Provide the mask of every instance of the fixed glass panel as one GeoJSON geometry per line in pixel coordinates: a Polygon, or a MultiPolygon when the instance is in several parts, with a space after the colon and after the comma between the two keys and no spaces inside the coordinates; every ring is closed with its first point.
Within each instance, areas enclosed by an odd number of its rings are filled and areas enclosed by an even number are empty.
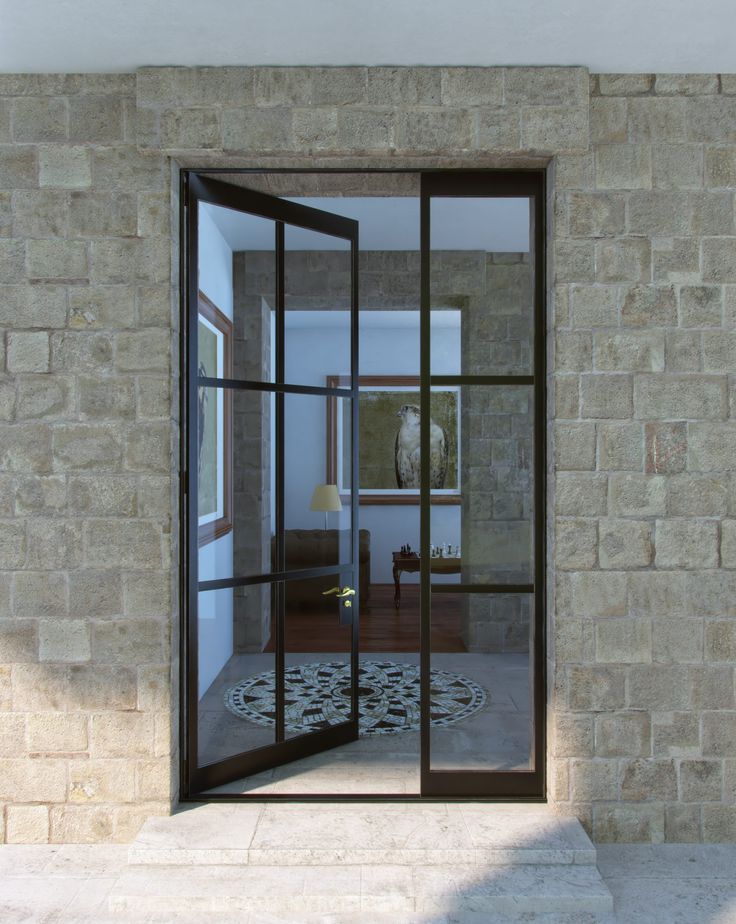
{"type": "Polygon", "coordinates": [[[533,762],[533,715],[532,704],[534,599],[532,594],[431,593],[430,664],[430,770],[512,771],[529,769],[533,762]],[[448,645],[447,625],[459,625],[466,650],[459,652],[448,645]]]}
{"type": "Polygon", "coordinates": [[[251,577],[271,573],[275,568],[275,395],[266,392],[204,387],[198,388],[198,460],[199,582],[234,577],[251,577]]]}
{"type": "Polygon", "coordinates": [[[352,562],[352,510],[349,493],[351,456],[350,400],[311,395],[287,394],[284,398],[284,518],[285,570],[314,568],[348,564],[352,562]]]}
{"type": "Polygon", "coordinates": [[[352,718],[351,703],[352,673],[350,657],[352,635],[351,614],[358,607],[357,594],[340,597],[337,588],[356,589],[351,576],[333,575],[303,580],[293,579],[283,583],[285,613],[284,628],[285,668],[285,738],[292,738],[343,723],[352,718]],[[344,606],[347,600],[352,604],[348,607],[344,606]]]}
{"type": "MultiPolygon", "coordinates": [[[[199,374],[213,376],[214,365],[207,358],[213,355],[213,342],[216,337],[232,355],[231,369],[228,376],[242,381],[273,382],[275,375],[275,353],[273,334],[276,300],[276,224],[273,220],[200,201],[198,232],[198,288],[210,304],[215,318],[199,322],[199,374]]],[[[224,372],[217,371],[216,377],[224,377],[224,372]]]]}
{"type": "Polygon", "coordinates": [[[201,767],[275,742],[275,656],[271,636],[272,612],[270,584],[199,592],[197,617],[198,633],[198,762],[201,767]]]}
{"type": "Polygon", "coordinates": [[[528,583],[533,581],[534,547],[533,387],[524,385],[504,386],[463,385],[433,388],[431,395],[430,448],[430,474],[432,491],[454,495],[458,503],[452,509],[453,529],[449,529],[447,511],[433,504],[430,513],[430,540],[433,546],[432,573],[451,575],[449,582],[469,584],[528,583]],[[454,544],[448,535],[459,536],[454,544]]]}
{"type": "Polygon", "coordinates": [[[532,200],[527,197],[487,198],[477,197],[435,197],[430,200],[430,302],[433,311],[454,312],[462,348],[449,357],[446,342],[432,337],[430,374],[435,375],[529,375],[533,372],[534,292],[531,210],[532,200]]]}
{"type": "Polygon", "coordinates": [[[350,242],[344,239],[286,224],[284,229],[285,383],[293,385],[326,386],[328,377],[347,377],[346,387],[350,387],[351,361],[351,299],[352,283],[350,242]]]}

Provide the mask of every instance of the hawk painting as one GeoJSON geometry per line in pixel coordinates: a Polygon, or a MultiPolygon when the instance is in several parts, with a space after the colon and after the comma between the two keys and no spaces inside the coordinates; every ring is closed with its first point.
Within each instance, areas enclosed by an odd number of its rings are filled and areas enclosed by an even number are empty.
{"type": "MultiPolygon", "coordinates": [[[[404,404],[397,413],[402,422],[395,439],[395,465],[397,486],[402,489],[412,488],[417,490],[420,486],[420,409],[417,405],[404,404]]],[[[448,440],[445,430],[430,419],[429,435],[430,453],[430,488],[439,489],[444,488],[448,466],[448,440]]]]}

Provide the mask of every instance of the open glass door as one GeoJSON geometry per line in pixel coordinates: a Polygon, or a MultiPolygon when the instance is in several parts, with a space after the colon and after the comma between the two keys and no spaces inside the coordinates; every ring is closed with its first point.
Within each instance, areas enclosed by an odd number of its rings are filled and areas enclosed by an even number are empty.
{"type": "Polygon", "coordinates": [[[358,738],[358,646],[357,399],[358,365],[357,284],[358,222],[346,218],[188,172],[186,192],[187,335],[184,368],[186,395],[186,469],[183,513],[186,524],[186,700],[183,792],[189,796],[358,738]],[[314,369],[314,359],[292,345],[287,315],[296,326],[310,326],[310,312],[324,311],[326,304],[347,318],[331,332],[329,369],[314,369]],[[310,625],[302,604],[316,599],[335,608],[328,666],[304,652],[303,638],[310,625]],[[346,493],[325,482],[324,451],[326,420],[338,410],[346,493]],[[342,703],[327,710],[320,689],[319,667],[341,673],[342,703]],[[330,253],[330,272],[309,272],[311,250],[330,253]],[[340,373],[337,387],[320,386],[336,370],[340,373]]]}
{"type": "Polygon", "coordinates": [[[544,796],[544,461],[545,423],[543,279],[544,178],[540,171],[422,174],[421,199],[421,390],[420,413],[421,477],[421,787],[423,795],[516,798],[544,796]],[[442,402],[451,391],[460,408],[456,450],[460,500],[460,546],[455,550],[453,577],[439,581],[445,562],[432,559],[430,551],[441,531],[431,499],[447,461],[449,440],[440,425],[442,402]],[[430,312],[451,304],[460,312],[460,351],[451,375],[431,336],[430,312]],[[450,706],[446,678],[450,673],[469,679],[484,702],[473,717],[455,725],[446,720],[450,706]],[[458,654],[447,648],[441,629],[444,613],[459,610],[465,650],[458,654]]]}

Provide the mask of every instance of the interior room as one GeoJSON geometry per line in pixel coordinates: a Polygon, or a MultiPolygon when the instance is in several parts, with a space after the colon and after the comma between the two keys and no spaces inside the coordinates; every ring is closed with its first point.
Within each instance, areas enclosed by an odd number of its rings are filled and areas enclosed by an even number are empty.
{"type": "MultiPolygon", "coordinates": [[[[253,388],[198,387],[198,757],[203,766],[268,747],[276,742],[277,608],[283,606],[284,738],[304,736],[342,722],[350,715],[351,637],[358,618],[360,736],[355,741],[214,787],[212,793],[417,795],[420,791],[420,218],[419,175],[229,174],[219,180],[358,222],[358,433],[349,392],[351,377],[351,253],[348,241],[292,225],[284,229],[284,331],[279,333],[276,306],[276,221],[207,202],[198,203],[198,379],[261,383],[253,388]],[[283,396],[282,455],[277,459],[277,394],[267,388],[278,378],[293,385],[332,389],[331,394],[289,393],[283,396]],[[283,518],[283,567],[305,574],[275,583],[278,518],[283,518]],[[352,563],[351,527],[358,528],[358,569],[349,582],[337,571],[352,563]],[[348,610],[340,595],[348,582],[355,591],[348,610]],[[352,464],[353,435],[357,436],[358,464],[352,464]],[[357,474],[357,509],[350,489],[357,474]],[[334,565],[336,573],[312,575],[334,565]]],[[[431,386],[429,535],[431,564],[430,712],[432,769],[515,771],[529,769],[533,760],[532,684],[533,594],[521,590],[533,582],[534,517],[533,388],[521,380],[533,374],[533,234],[528,197],[438,199],[431,202],[430,363],[432,376],[508,376],[509,384],[450,383],[431,386]],[[519,587],[519,593],[482,593],[491,584],[519,587]],[[455,593],[466,585],[480,592],[455,593]]]]}

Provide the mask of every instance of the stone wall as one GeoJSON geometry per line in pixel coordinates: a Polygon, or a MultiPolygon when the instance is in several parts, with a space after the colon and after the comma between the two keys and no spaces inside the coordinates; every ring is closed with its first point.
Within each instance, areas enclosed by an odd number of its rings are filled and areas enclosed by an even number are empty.
{"type": "Polygon", "coordinates": [[[169,806],[176,766],[170,715],[178,695],[170,680],[177,600],[169,593],[176,562],[176,422],[171,423],[172,363],[170,250],[179,223],[169,215],[170,157],[188,166],[549,166],[550,389],[555,423],[550,449],[550,598],[549,795],[560,810],[578,814],[599,840],[736,839],[736,703],[734,699],[736,536],[733,484],[736,335],[736,235],[733,198],[736,179],[736,76],[588,75],[584,68],[355,68],[144,69],[133,76],[0,76],[0,410],[4,419],[0,444],[0,708],[5,710],[0,741],[0,789],[6,840],[125,840],[142,817],[169,806]]]}
{"type": "Polygon", "coordinates": [[[169,810],[175,765],[172,731],[171,635],[177,604],[172,601],[172,535],[176,535],[172,488],[172,367],[170,358],[175,332],[171,310],[169,168],[161,155],[138,153],[134,143],[135,77],[114,75],[2,76],[0,80],[0,485],[0,775],[0,825],[8,842],[128,840],[147,815],[169,810]]]}

